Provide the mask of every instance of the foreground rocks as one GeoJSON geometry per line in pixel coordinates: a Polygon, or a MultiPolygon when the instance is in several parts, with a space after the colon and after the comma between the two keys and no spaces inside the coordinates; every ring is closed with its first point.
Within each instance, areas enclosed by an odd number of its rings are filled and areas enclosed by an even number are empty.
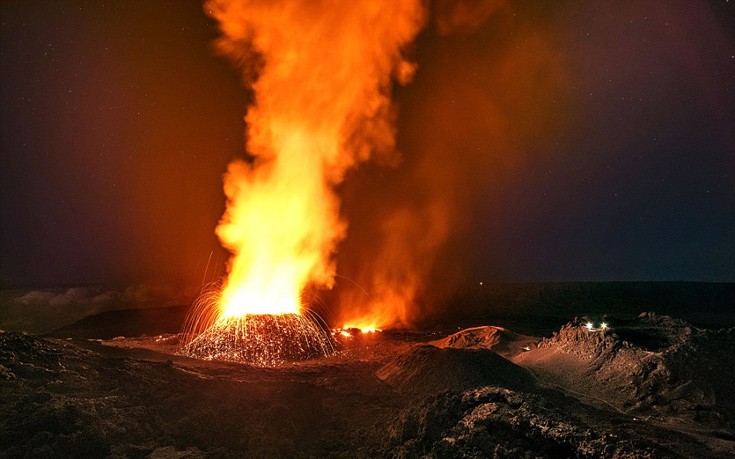
{"type": "Polygon", "coordinates": [[[734,329],[703,330],[671,317],[647,313],[629,320],[611,320],[605,327],[589,328],[587,320],[575,319],[548,338],[535,340],[497,327],[475,327],[399,354],[375,374],[400,392],[424,398],[421,404],[405,409],[390,429],[386,449],[392,457],[601,457],[615,458],[650,457],[729,457],[735,453],[732,380],[735,351],[734,329]],[[503,352],[507,359],[493,351],[503,352]]]}
{"type": "Polygon", "coordinates": [[[0,457],[5,458],[137,458],[330,457],[372,457],[379,455],[385,427],[392,418],[395,402],[392,392],[370,375],[376,369],[374,364],[328,361],[322,366],[304,365],[280,369],[266,369],[238,364],[197,361],[173,355],[152,355],[144,359],[126,357],[136,350],[111,348],[94,343],[71,343],[17,333],[0,333],[0,457]]]}
{"type": "Polygon", "coordinates": [[[735,338],[733,329],[703,330],[673,318],[647,313],[631,319],[609,320],[610,329],[587,329],[584,320],[573,320],[549,338],[533,338],[496,327],[477,327],[437,340],[435,334],[378,333],[363,340],[346,340],[358,346],[325,358],[271,368],[212,361],[193,360],[169,353],[176,336],[117,338],[106,343],[49,339],[18,333],[0,333],[0,457],[148,457],[152,458],[243,457],[579,457],[583,458],[680,457],[730,458],[735,456],[732,379],[735,338]]]}
{"type": "Polygon", "coordinates": [[[389,456],[396,458],[424,457],[447,458],[461,457],[492,458],[544,457],[625,458],[676,457],[674,452],[623,433],[591,426],[537,395],[516,392],[497,387],[485,386],[461,392],[447,392],[430,397],[419,406],[405,411],[391,427],[387,447],[389,456]]]}

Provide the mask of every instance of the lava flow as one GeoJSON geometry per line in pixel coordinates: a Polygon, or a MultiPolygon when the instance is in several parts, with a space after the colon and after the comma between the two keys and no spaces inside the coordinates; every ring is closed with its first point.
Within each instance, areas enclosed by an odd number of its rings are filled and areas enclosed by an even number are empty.
{"type": "Polygon", "coordinates": [[[395,156],[394,108],[390,99],[393,77],[403,84],[411,79],[415,67],[403,57],[402,49],[410,43],[423,25],[425,12],[422,0],[357,0],[345,2],[320,1],[208,0],[205,11],[219,22],[222,33],[216,48],[238,65],[255,96],[246,116],[247,159],[232,161],[223,181],[228,206],[215,232],[225,248],[232,253],[221,288],[202,297],[191,310],[185,329],[185,337],[181,352],[194,357],[243,361],[266,366],[331,352],[330,336],[312,319],[301,299],[306,286],[330,288],[334,285],[335,267],[333,257],[337,244],[345,237],[347,224],[340,216],[339,205],[334,189],[349,169],[377,154],[388,161],[395,156]]]}

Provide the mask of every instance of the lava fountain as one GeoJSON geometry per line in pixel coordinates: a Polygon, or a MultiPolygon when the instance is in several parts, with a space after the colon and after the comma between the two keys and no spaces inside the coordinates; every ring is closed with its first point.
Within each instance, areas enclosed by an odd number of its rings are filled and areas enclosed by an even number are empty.
{"type": "Polygon", "coordinates": [[[425,6],[422,0],[352,0],[338,3],[330,0],[212,0],[205,2],[205,11],[218,21],[222,34],[215,46],[241,69],[246,83],[253,91],[253,102],[245,115],[247,159],[233,161],[226,172],[223,185],[228,204],[215,231],[224,247],[231,253],[223,283],[197,300],[187,319],[181,353],[195,357],[242,361],[267,366],[331,352],[330,336],[313,320],[301,298],[306,286],[332,288],[336,271],[333,256],[339,242],[346,236],[347,223],[340,217],[339,201],[333,189],[350,169],[374,156],[386,162],[395,161],[395,110],[390,98],[394,78],[404,84],[412,78],[415,66],[404,58],[403,49],[410,44],[425,22],[425,6]]]}

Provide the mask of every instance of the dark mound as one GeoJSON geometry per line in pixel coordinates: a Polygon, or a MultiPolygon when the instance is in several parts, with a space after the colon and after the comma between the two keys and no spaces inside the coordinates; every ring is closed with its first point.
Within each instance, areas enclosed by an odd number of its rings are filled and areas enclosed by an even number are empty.
{"type": "Polygon", "coordinates": [[[399,391],[408,394],[422,396],[447,390],[457,391],[484,385],[492,385],[523,390],[531,389],[534,385],[532,376],[525,370],[490,350],[484,349],[458,349],[448,348],[442,349],[428,345],[418,346],[399,356],[376,371],[376,376],[399,391]]]}
{"type": "Polygon", "coordinates": [[[417,407],[406,409],[391,427],[387,443],[388,456],[398,458],[424,457],[445,458],[463,457],[482,458],[562,457],[567,458],[631,458],[676,457],[659,446],[618,432],[589,425],[565,411],[560,410],[536,395],[519,393],[496,387],[480,387],[460,393],[446,392],[428,398],[417,407]]]}
{"type": "Polygon", "coordinates": [[[588,395],[605,394],[609,402],[622,409],[663,416],[685,415],[698,422],[722,426],[732,424],[735,396],[731,388],[733,377],[732,365],[735,354],[735,329],[705,330],[694,327],[683,321],[650,313],[644,313],[634,319],[618,321],[610,320],[612,328],[607,331],[590,331],[585,328],[584,321],[578,319],[566,325],[552,337],[539,343],[539,349],[520,356],[516,362],[541,375],[588,395]]]}
{"type": "Polygon", "coordinates": [[[439,348],[472,349],[487,349],[492,350],[500,354],[514,354],[522,351],[524,347],[534,343],[538,339],[531,337],[515,333],[502,327],[492,326],[483,326],[465,329],[439,340],[434,341],[427,343],[439,348]]]}
{"type": "Polygon", "coordinates": [[[50,337],[84,339],[110,339],[120,336],[133,337],[145,335],[152,336],[163,334],[177,333],[180,331],[188,309],[186,306],[138,309],[114,310],[87,317],[72,324],[62,327],[45,335],[50,337]]]}

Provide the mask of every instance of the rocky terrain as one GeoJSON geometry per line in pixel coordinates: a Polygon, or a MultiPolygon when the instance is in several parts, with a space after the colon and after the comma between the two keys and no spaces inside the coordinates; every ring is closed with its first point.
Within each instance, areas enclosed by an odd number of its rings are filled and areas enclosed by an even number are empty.
{"type": "Polygon", "coordinates": [[[598,425],[588,423],[558,405],[536,394],[514,392],[500,387],[484,386],[460,392],[445,392],[429,397],[419,407],[407,409],[391,427],[387,444],[389,455],[396,458],[425,457],[451,458],[456,457],[496,458],[547,457],[624,458],[679,457],[676,452],[652,441],[645,441],[620,428],[602,428],[598,425]]]}
{"type": "Polygon", "coordinates": [[[177,334],[115,338],[107,340],[46,338],[15,332],[0,332],[0,457],[148,457],[152,458],[241,457],[605,457],[732,457],[735,453],[732,382],[735,339],[733,329],[705,330],[671,317],[647,313],[628,319],[605,318],[608,328],[587,327],[587,319],[574,319],[547,338],[525,336],[497,326],[475,327],[450,334],[388,331],[369,335],[335,336],[338,352],[330,357],[284,365],[277,368],[260,368],[242,364],[192,359],[175,354],[177,334]]]}
{"type": "Polygon", "coordinates": [[[377,366],[371,362],[330,359],[315,365],[308,362],[277,369],[260,368],[237,364],[200,361],[152,351],[100,345],[96,342],[74,343],[11,332],[0,333],[0,451],[0,458],[74,457],[79,458],[114,457],[188,458],[293,457],[372,457],[379,454],[383,428],[391,419],[400,398],[371,375],[377,366]]]}
{"type": "Polygon", "coordinates": [[[735,452],[731,384],[735,340],[734,329],[703,330],[671,317],[645,313],[633,319],[623,320],[610,319],[605,328],[588,326],[588,319],[575,319],[550,336],[529,345],[529,338],[497,327],[475,327],[430,343],[445,348],[429,351],[429,346],[417,347],[393,360],[375,374],[403,393],[424,395],[422,404],[405,409],[391,427],[385,447],[392,457],[703,457],[729,457],[735,452]],[[471,356],[484,349],[487,353],[496,348],[504,353],[475,363],[471,356]],[[464,353],[450,358],[442,353],[450,350],[464,353]]]}
{"type": "Polygon", "coordinates": [[[564,326],[550,338],[542,340],[534,350],[517,356],[515,362],[533,371],[542,381],[569,389],[593,399],[598,398],[617,409],[646,416],[665,417],[678,416],[703,424],[732,430],[735,425],[735,393],[732,389],[734,371],[732,365],[735,359],[735,328],[713,330],[698,329],[681,320],[652,313],[644,313],[633,319],[612,321],[610,330],[587,330],[586,321],[578,319],[564,326]]]}

